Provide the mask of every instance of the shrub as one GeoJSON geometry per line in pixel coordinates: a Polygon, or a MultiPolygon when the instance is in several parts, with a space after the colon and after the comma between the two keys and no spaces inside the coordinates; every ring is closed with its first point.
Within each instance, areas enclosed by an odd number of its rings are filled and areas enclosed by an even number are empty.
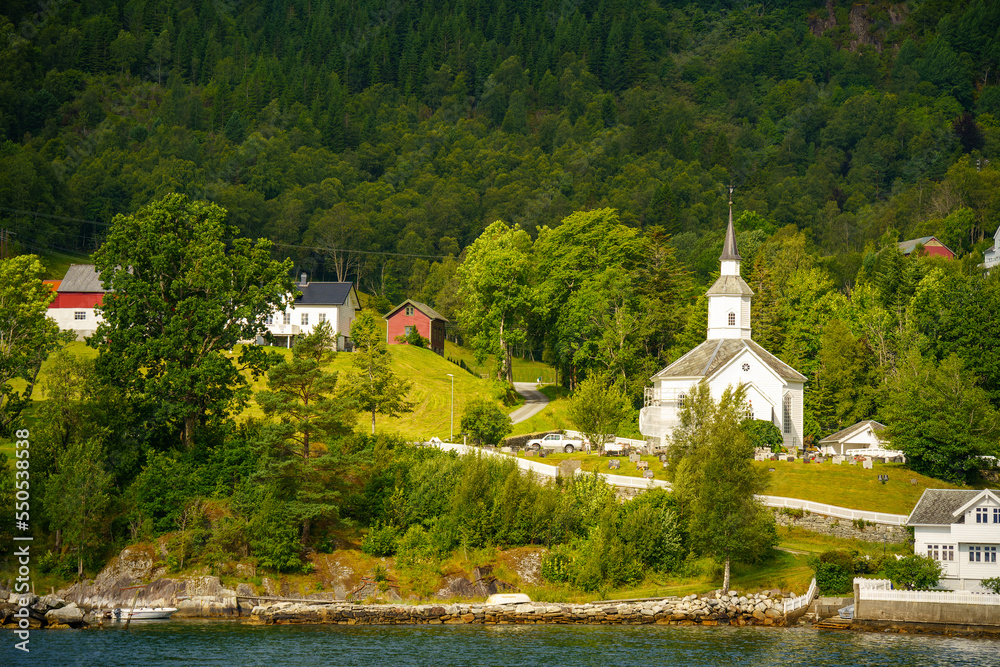
{"type": "Polygon", "coordinates": [[[1000,577],[992,577],[994,578],[983,579],[981,582],[981,586],[986,589],[995,594],[1000,594],[1000,577]]]}
{"type": "Polygon", "coordinates": [[[541,575],[543,579],[552,582],[560,583],[569,581],[572,576],[570,559],[565,555],[559,552],[551,552],[542,557],[541,568],[541,575]]]}
{"type": "Polygon", "coordinates": [[[361,547],[362,552],[372,556],[391,556],[396,552],[398,531],[394,526],[377,522],[366,535],[362,542],[361,547]]]}
{"type": "Polygon", "coordinates": [[[794,508],[782,507],[779,512],[780,514],[791,517],[795,519],[800,519],[804,517],[805,513],[804,509],[798,508],[794,508]]]}
{"type": "Polygon", "coordinates": [[[853,574],[845,569],[841,564],[830,562],[817,562],[815,569],[815,574],[817,585],[821,593],[827,595],[838,595],[850,592],[852,588],[853,574]]]}
{"type": "Polygon", "coordinates": [[[912,555],[897,559],[888,557],[883,565],[883,569],[887,578],[891,579],[895,588],[904,588],[909,590],[934,588],[938,583],[942,573],[940,562],[928,557],[919,555],[912,555]]]}
{"type": "Polygon", "coordinates": [[[780,431],[776,425],[769,421],[756,419],[747,419],[742,422],[740,427],[743,431],[754,448],[765,448],[769,449],[774,453],[780,453],[787,451],[783,446],[783,437],[780,431]]]}
{"type": "Polygon", "coordinates": [[[476,398],[468,404],[461,418],[461,429],[469,434],[474,441],[484,445],[496,445],[512,430],[512,423],[510,417],[503,412],[496,403],[488,399],[476,398]]]}

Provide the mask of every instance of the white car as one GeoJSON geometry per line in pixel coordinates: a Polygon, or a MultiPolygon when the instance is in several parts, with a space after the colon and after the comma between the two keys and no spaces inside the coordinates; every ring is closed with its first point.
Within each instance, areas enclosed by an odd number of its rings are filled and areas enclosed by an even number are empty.
{"type": "Polygon", "coordinates": [[[580,438],[576,438],[561,434],[549,434],[541,438],[529,440],[526,445],[526,449],[532,449],[536,450],[543,449],[554,451],[562,451],[566,453],[573,453],[574,451],[584,449],[584,440],[580,438]]]}

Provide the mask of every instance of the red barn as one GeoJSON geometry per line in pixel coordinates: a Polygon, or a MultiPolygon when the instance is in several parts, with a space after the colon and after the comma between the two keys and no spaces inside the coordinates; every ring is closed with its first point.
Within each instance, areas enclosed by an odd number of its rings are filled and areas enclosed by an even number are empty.
{"type": "Polygon", "coordinates": [[[933,236],[920,237],[921,238],[904,241],[897,245],[904,256],[908,256],[916,250],[918,246],[923,246],[924,252],[928,255],[935,255],[944,257],[950,259],[954,258],[954,253],[946,246],[933,236]]]}
{"type": "Polygon", "coordinates": [[[62,280],[56,284],[52,281],[57,296],[48,307],[48,316],[56,321],[61,330],[75,330],[79,341],[93,334],[102,318],[95,308],[101,304],[105,291],[100,277],[93,264],[71,264],[62,280]]]}
{"type": "Polygon", "coordinates": [[[449,320],[425,304],[411,300],[406,300],[387,314],[385,318],[387,322],[387,344],[398,344],[397,337],[405,336],[415,329],[423,337],[429,340],[429,346],[431,350],[440,355],[444,355],[445,327],[449,320]]]}

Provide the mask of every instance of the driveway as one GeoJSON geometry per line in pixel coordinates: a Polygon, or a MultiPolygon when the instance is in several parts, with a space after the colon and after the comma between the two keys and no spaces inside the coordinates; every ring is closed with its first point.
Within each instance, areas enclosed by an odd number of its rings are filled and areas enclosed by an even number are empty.
{"type": "Polygon", "coordinates": [[[509,414],[513,423],[517,423],[525,421],[545,408],[549,401],[545,394],[537,390],[537,384],[533,383],[519,383],[515,382],[514,387],[518,394],[524,397],[526,402],[523,406],[509,414]]]}

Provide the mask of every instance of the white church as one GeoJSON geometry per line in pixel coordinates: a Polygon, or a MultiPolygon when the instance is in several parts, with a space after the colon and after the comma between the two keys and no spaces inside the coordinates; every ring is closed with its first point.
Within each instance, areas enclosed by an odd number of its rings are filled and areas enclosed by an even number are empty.
{"type": "Polygon", "coordinates": [[[668,445],[674,428],[679,425],[679,413],[693,387],[703,380],[708,383],[713,398],[718,400],[727,387],[745,384],[750,409],[755,418],[773,422],[783,435],[785,447],[790,450],[802,447],[803,425],[803,396],[806,377],[778,359],[751,339],[750,309],[753,292],[740,275],[740,260],[732,219],[732,202],[722,255],[720,276],[707,293],[708,303],[707,340],[650,378],[654,386],[646,388],[644,408],[640,411],[639,424],[640,432],[661,446],[668,445]]]}

